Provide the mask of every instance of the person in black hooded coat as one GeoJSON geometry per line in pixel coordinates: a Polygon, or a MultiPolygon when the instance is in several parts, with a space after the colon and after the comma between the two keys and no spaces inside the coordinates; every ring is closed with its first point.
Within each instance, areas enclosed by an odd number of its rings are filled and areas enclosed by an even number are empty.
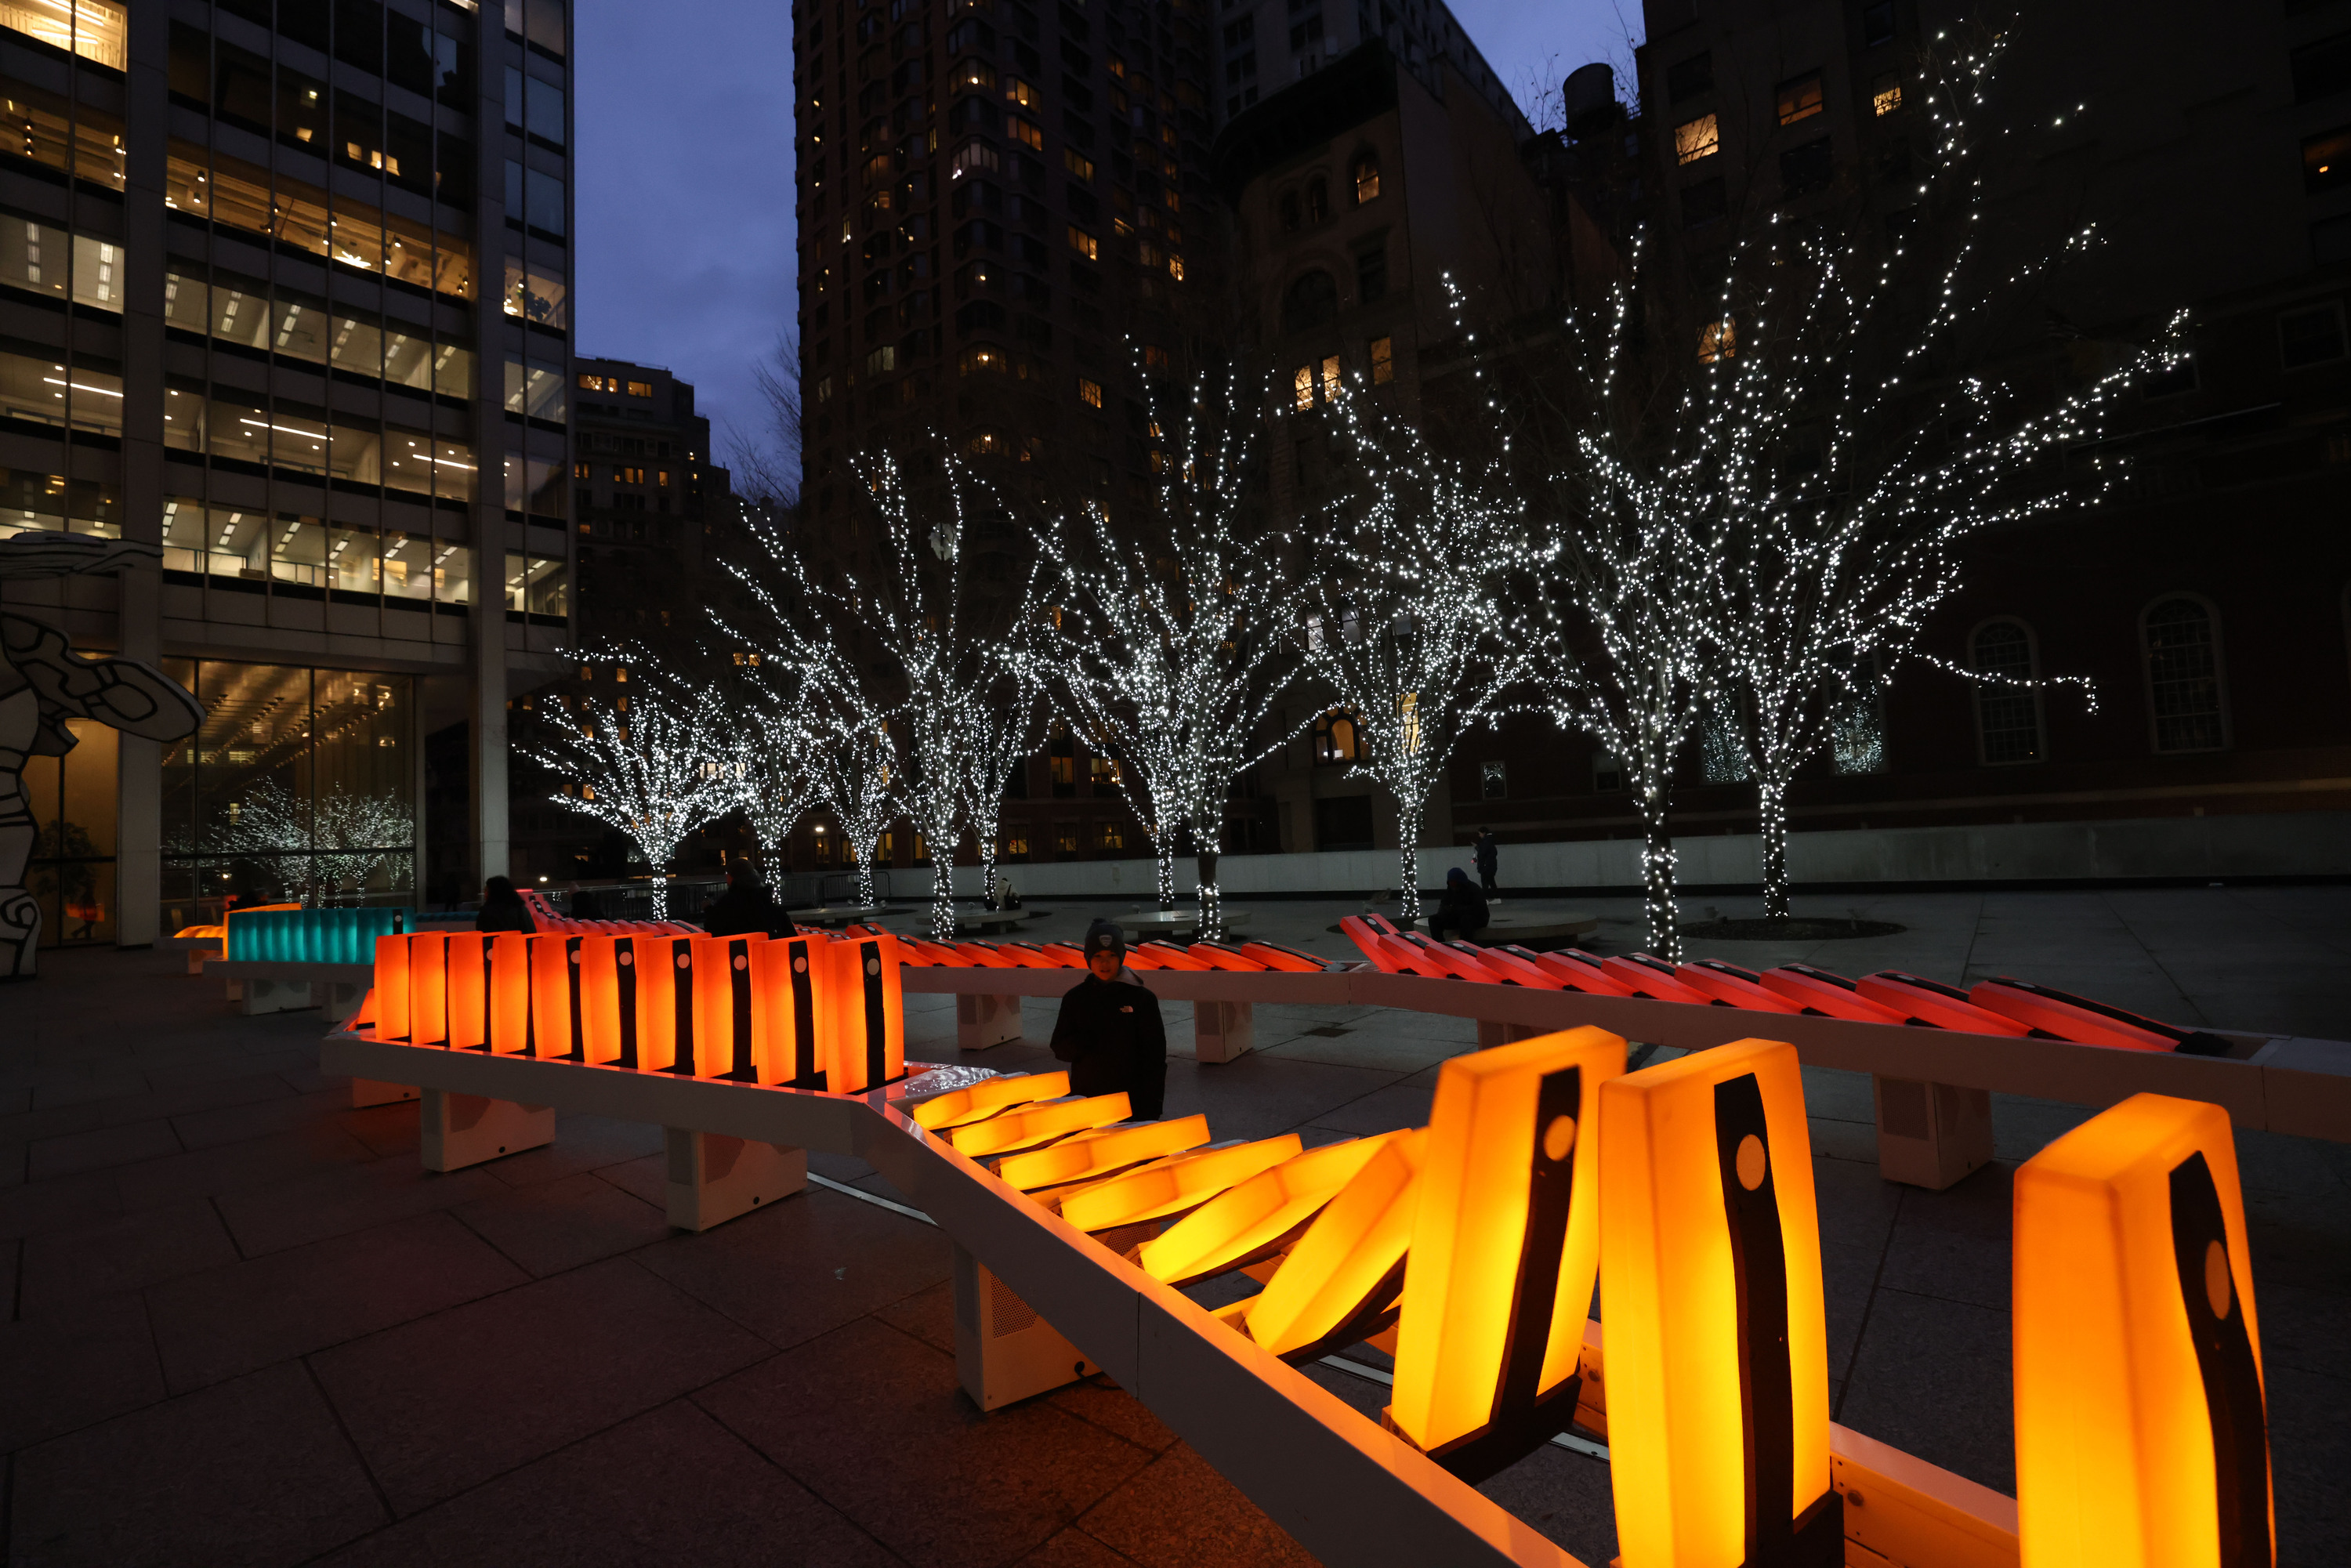
{"type": "Polygon", "coordinates": [[[1070,1063],[1071,1092],[1081,1096],[1128,1092],[1133,1120],[1157,1120],[1163,1112],[1166,1060],[1164,1023],[1156,998],[1124,964],[1125,947],[1123,933],[1113,923],[1097,920],[1083,939],[1090,974],[1063,998],[1050,1045],[1056,1058],[1070,1063]]]}

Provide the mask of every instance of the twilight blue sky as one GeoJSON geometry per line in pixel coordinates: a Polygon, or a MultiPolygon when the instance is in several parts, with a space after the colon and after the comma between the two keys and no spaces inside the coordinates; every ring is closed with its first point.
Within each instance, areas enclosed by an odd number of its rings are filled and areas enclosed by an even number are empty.
{"type": "MultiPolygon", "coordinates": [[[[762,418],[750,371],[796,312],[789,0],[581,0],[576,7],[577,352],[664,365],[697,386],[698,408],[714,420],[714,457],[723,462],[730,431],[754,434],[762,418]]],[[[1523,104],[1576,66],[1596,58],[1618,64],[1620,92],[1640,23],[1639,0],[1453,0],[1455,13],[1523,104]]]]}

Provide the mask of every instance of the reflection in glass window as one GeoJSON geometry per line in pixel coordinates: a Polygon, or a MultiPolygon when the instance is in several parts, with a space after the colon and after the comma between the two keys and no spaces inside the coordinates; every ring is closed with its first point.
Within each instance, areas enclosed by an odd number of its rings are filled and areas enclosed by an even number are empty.
{"type": "Polygon", "coordinates": [[[86,102],[68,109],[66,99],[24,84],[9,82],[0,102],[11,131],[9,151],[50,167],[66,170],[115,190],[123,189],[124,158],[122,123],[118,118],[86,102]]]}
{"type": "Polygon", "coordinates": [[[527,267],[520,257],[508,256],[505,264],[504,313],[559,329],[568,329],[568,291],[563,278],[536,267],[527,267]]]}
{"type": "Polygon", "coordinates": [[[120,71],[127,69],[128,7],[110,0],[74,0],[68,5],[51,0],[0,0],[0,25],[30,37],[38,41],[120,71]]]}

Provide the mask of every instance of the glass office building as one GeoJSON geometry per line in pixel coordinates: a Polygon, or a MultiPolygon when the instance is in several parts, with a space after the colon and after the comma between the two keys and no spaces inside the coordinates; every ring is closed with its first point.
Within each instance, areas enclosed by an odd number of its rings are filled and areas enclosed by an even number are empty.
{"type": "Polygon", "coordinates": [[[56,623],[78,645],[159,660],[197,695],[207,715],[201,735],[164,748],[87,727],[74,752],[27,775],[41,831],[34,875],[47,941],[152,939],[160,907],[177,916],[205,897],[410,898],[421,883],[423,736],[464,727],[471,785],[464,844],[467,864],[438,868],[447,883],[506,872],[506,705],[555,671],[569,618],[570,38],[564,0],[188,0],[162,4],[0,2],[0,89],[11,134],[0,141],[0,534],[57,528],[152,543],[162,557],[117,579],[11,584],[5,609],[56,623]]]}

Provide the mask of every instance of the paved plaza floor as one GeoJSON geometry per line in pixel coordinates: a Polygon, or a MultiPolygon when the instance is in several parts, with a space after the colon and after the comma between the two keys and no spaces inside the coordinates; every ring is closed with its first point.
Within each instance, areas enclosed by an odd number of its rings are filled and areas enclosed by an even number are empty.
{"type": "MultiPolygon", "coordinates": [[[[419,1170],[414,1104],[350,1111],[344,1084],[319,1076],[317,1013],[240,1019],[173,954],[46,953],[42,978],[0,990],[0,1527],[9,1564],[407,1563],[1245,1564],[1307,1562],[1297,1545],[1124,1393],[1095,1381],[983,1417],[957,1391],[943,1236],[921,1222],[822,1188],[696,1237],[667,1229],[657,1128],[567,1116],[554,1145],[444,1176],[419,1170]]],[[[2016,1163],[2086,1113],[2038,1101],[1995,1098],[2000,1163],[1937,1195],[1877,1178],[1865,1077],[1808,1070],[1836,1418],[1991,1486],[2011,1490],[2007,1310],[2010,1179],[2016,1163]]],[[[2351,889],[2166,891],[1814,899],[1798,912],[1896,921],[1903,936],[1781,950],[1742,942],[1708,949],[1749,964],[1804,957],[1847,973],[1896,966],[1952,981],[2011,972],[2189,1022],[2351,1038],[2351,889]]],[[[2281,1562],[2351,1561],[2351,1148],[2251,1133],[2240,1136],[2276,1463],[2281,1562]]],[[[1171,1003],[1170,1115],[1204,1110],[1222,1138],[1300,1131],[1310,1143],[1425,1122],[1438,1063],[1474,1044],[1468,1021],[1351,1008],[1259,1008],[1257,1053],[1218,1067],[1188,1061],[1188,1009],[1171,1003]]],[[[1596,1566],[1614,1552],[1605,1464],[1549,1448],[1486,1484],[1493,1497],[1596,1566]]],[[[1340,957],[1337,903],[1256,904],[1254,933],[1340,957]]],[[[949,999],[909,998],[910,1055],[954,1057],[949,999]]],[[[1067,937],[1108,906],[1047,902],[1034,934],[1067,937]]],[[[1597,901],[1604,950],[1638,945],[1631,903],[1597,901]]],[[[887,1186],[857,1162],[819,1156],[813,1168],[887,1197],[887,1186]]],[[[1040,1043],[1015,1042],[978,1058],[1003,1069],[1049,1061],[1040,1043]]],[[[1335,1393],[1375,1411],[1379,1385],[1316,1368],[1335,1393]]],[[[1029,1042],[1050,1030],[1050,1004],[1029,1003],[1029,1042]]]]}

